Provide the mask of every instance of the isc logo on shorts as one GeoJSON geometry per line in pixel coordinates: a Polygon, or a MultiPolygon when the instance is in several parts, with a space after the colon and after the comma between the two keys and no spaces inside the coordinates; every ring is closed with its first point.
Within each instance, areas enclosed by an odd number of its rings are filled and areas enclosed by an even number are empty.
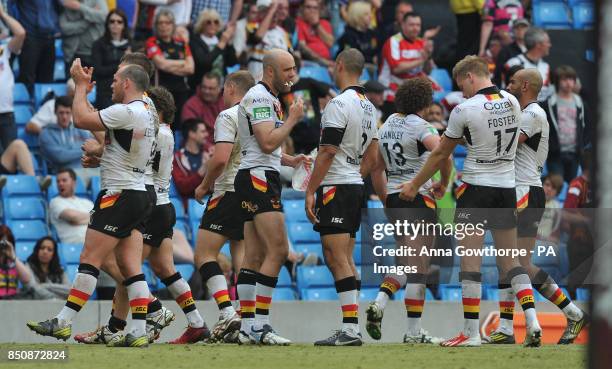
{"type": "Polygon", "coordinates": [[[343,224],[343,218],[333,217],[332,217],[331,221],[332,223],[343,224]]]}
{"type": "Polygon", "coordinates": [[[212,230],[214,230],[221,231],[223,226],[222,225],[214,224],[210,224],[209,228],[212,230]]]}
{"type": "Polygon", "coordinates": [[[115,226],[105,225],[104,228],[104,230],[112,232],[117,232],[118,228],[119,227],[115,226]]]}
{"type": "Polygon", "coordinates": [[[150,240],[151,240],[152,236],[152,234],[143,234],[143,239],[150,240]]]}

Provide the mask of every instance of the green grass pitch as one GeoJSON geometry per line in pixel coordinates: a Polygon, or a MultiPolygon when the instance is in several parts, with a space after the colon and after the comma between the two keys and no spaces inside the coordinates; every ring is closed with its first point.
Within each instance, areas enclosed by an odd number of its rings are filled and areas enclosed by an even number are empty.
{"type": "Polygon", "coordinates": [[[524,348],[518,345],[506,346],[483,346],[479,348],[445,348],[421,345],[383,344],[371,344],[360,347],[317,347],[302,344],[285,347],[242,346],[228,345],[178,345],[156,344],[144,349],[122,348],[109,348],[97,345],[59,344],[19,344],[1,343],[0,351],[4,357],[0,359],[0,368],[81,368],[98,369],[107,368],[116,369],[127,368],[134,369],[149,368],[172,369],[187,368],[191,369],[202,368],[220,369],[233,368],[290,369],[296,368],[321,369],[365,369],[420,368],[435,369],[442,368],[465,369],[506,369],[535,368],[540,369],[587,368],[586,346],[562,346],[550,345],[534,349],[524,348]],[[44,350],[47,349],[68,349],[69,360],[57,363],[37,362],[6,363],[6,350],[44,350]]]}

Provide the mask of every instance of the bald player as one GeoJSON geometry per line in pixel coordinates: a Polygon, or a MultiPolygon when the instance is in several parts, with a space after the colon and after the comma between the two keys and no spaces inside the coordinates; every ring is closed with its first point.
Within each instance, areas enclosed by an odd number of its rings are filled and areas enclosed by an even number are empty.
{"type": "Polygon", "coordinates": [[[298,99],[289,107],[289,115],[285,121],[278,94],[289,92],[298,73],[293,56],[288,52],[278,49],[273,49],[266,54],[263,60],[263,79],[248,91],[241,101],[238,110],[238,134],[241,145],[241,161],[234,182],[235,191],[242,208],[244,221],[244,237],[246,246],[243,267],[239,273],[237,287],[240,300],[242,321],[238,339],[240,344],[257,343],[267,345],[288,345],[291,341],[275,333],[269,322],[269,311],[273,292],[276,286],[280,269],[285,262],[288,254],[288,244],[281,198],[280,165],[295,166],[307,158],[303,155],[294,157],[281,154],[281,145],[289,135],[294,126],[300,121],[303,115],[303,101],[298,99]]]}
{"type": "MultiPolygon", "coordinates": [[[[517,200],[518,220],[517,234],[519,248],[525,250],[527,256],[520,257],[520,264],[525,268],[538,291],[564,312],[568,324],[558,344],[571,344],[587,323],[587,315],[567,297],[548,273],[532,264],[531,257],[535,245],[538,228],[545,206],[545,196],[542,188],[541,175],[548,153],[549,127],[546,114],[536,101],[543,84],[541,75],[536,68],[518,70],[511,78],[508,89],[518,100],[522,109],[519,141],[515,162],[516,196],[517,200]]],[[[510,285],[501,280],[499,286],[500,327],[484,340],[494,344],[515,344],[513,330],[513,312],[515,295],[510,285]]]]}

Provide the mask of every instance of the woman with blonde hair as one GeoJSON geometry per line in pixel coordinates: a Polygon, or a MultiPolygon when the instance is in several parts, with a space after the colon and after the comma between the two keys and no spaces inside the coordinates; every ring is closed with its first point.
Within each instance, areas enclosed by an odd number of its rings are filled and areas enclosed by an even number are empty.
{"type": "Polygon", "coordinates": [[[193,33],[190,38],[190,45],[195,64],[195,71],[189,80],[190,88],[195,89],[201,81],[203,76],[210,72],[214,72],[221,76],[226,76],[226,67],[236,65],[238,61],[235,50],[231,43],[236,28],[235,24],[230,24],[224,29],[223,21],[217,11],[213,9],[205,9],[200,14],[194,26],[193,33]]]}
{"type": "Polygon", "coordinates": [[[354,48],[360,50],[364,56],[368,69],[374,68],[377,63],[376,56],[378,53],[379,49],[375,32],[369,28],[371,23],[372,5],[368,2],[362,1],[350,2],[347,17],[347,24],[344,33],[338,41],[339,48],[339,52],[347,48],[354,48]]]}

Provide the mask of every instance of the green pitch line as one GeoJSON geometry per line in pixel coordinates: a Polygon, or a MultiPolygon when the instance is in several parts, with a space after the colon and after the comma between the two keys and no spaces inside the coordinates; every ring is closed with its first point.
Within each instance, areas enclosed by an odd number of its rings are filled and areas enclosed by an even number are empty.
{"type": "Polygon", "coordinates": [[[110,348],[94,345],[60,344],[10,344],[2,343],[0,347],[1,355],[6,355],[7,350],[49,350],[68,349],[69,360],[57,364],[35,362],[8,364],[5,357],[0,359],[0,367],[24,369],[31,368],[67,368],[112,369],[131,368],[183,368],[187,369],[206,368],[216,369],[237,368],[291,369],[296,368],[321,369],[368,369],[421,368],[436,369],[440,368],[467,369],[507,369],[527,368],[550,369],[579,369],[587,367],[586,351],[585,346],[546,346],[535,349],[527,349],[517,345],[511,346],[485,346],[478,348],[446,348],[420,345],[380,344],[365,345],[361,347],[316,347],[309,345],[294,345],[287,347],[271,347],[224,345],[178,345],[156,344],[144,349],[124,348],[110,348]]]}

